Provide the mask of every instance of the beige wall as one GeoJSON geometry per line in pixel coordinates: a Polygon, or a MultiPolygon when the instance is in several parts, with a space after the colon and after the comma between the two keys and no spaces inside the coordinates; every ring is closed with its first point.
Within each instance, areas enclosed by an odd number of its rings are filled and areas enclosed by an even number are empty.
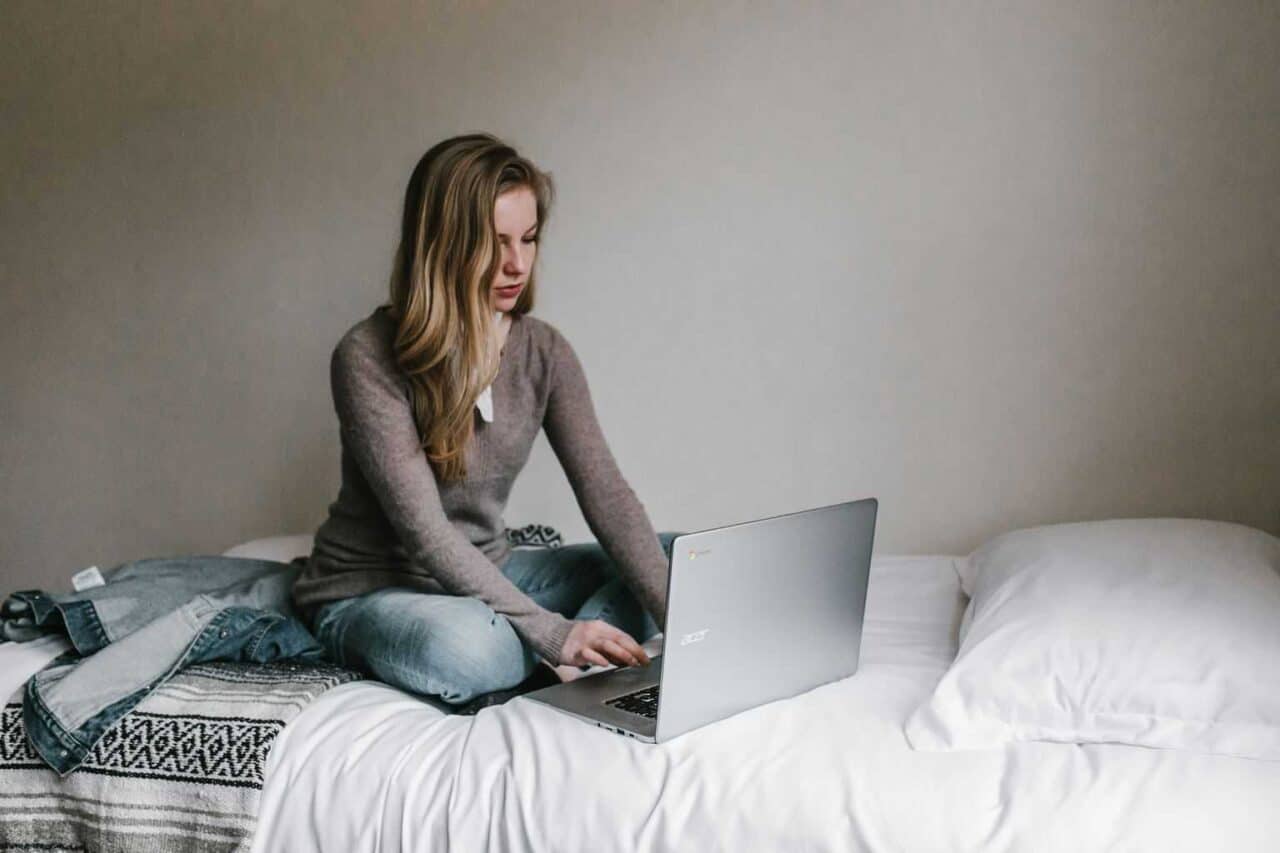
{"type": "MultiPolygon", "coordinates": [[[[600,418],[621,466],[660,530],[693,530],[870,495],[880,497],[879,553],[966,552],[997,531],[1033,524],[1106,517],[1180,515],[1232,520],[1280,533],[1280,6],[1268,3],[773,4],[584,2],[404,4],[7,2],[0,37],[1,98],[0,570],[4,587],[64,588],[74,568],[162,554],[214,552],[251,537],[315,529],[338,485],[338,441],[327,381],[327,358],[340,333],[383,298],[403,183],[421,151],[444,135],[481,128],[506,136],[557,176],[561,197],[545,242],[541,315],[564,331],[585,363],[600,418]]],[[[553,456],[542,439],[509,504],[508,523],[549,522],[577,541],[590,535],[553,456]]]]}

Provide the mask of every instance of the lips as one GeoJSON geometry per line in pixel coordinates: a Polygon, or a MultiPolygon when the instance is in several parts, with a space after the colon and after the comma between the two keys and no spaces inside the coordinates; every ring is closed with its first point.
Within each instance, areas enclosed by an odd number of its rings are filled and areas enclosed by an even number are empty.
{"type": "Polygon", "coordinates": [[[518,292],[523,286],[523,283],[510,286],[497,288],[498,292],[508,296],[518,292]]]}

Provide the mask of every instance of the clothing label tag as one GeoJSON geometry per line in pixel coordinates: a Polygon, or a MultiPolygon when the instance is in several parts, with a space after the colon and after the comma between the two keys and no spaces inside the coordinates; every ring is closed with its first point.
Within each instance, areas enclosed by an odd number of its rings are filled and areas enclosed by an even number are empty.
{"type": "Polygon", "coordinates": [[[105,585],[106,582],[97,566],[92,566],[76,573],[72,578],[72,584],[75,591],[77,592],[105,585]]]}

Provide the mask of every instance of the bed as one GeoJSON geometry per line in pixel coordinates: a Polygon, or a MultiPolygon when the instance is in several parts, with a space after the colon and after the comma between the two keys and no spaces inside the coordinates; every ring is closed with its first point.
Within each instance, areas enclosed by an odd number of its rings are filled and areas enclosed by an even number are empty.
{"type": "MultiPolygon", "coordinates": [[[[471,717],[450,716],[435,704],[373,681],[346,683],[318,697],[283,729],[269,756],[252,851],[696,850],[1198,850],[1271,851],[1280,847],[1280,762],[1108,744],[1020,743],[997,749],[938,752],[913,751],[903,736],[904,721],[930,693],[955,656],[964,603],[955,556],[879,556],[873,560],[861,665],[856,676],[747,712],[656,747],[624,739],[521,698],[471,717]]],[[[8,696],[56,645],[40,649],[0,647],[0,687],[8,696]]]]}

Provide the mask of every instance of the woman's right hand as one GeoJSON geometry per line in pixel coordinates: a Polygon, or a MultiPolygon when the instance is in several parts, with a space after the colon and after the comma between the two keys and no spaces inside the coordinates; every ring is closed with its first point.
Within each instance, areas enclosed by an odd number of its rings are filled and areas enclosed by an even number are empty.
{"type": "Polygon", "coordinates": [[[629,634],[602,620],[575,620],[561,650],[559,664],[583,667],[590,666],[607,666],[613,664],[620,666],[645,666],[651,661],[643,648],[629,634]]]}

